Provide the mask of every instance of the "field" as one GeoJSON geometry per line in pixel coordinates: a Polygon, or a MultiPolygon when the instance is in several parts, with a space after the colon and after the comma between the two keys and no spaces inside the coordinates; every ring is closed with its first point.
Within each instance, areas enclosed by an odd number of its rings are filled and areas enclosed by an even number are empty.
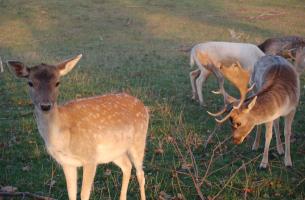
{"type": "MultiPolygon", "coordinates": [[[[65,102],[71,99],[120,91],[125,91],[140,98],[152,111],[147,140],[147,149],[144,163],[146,178],[146,193],[148,199],[172,200],[215,199],[305,199],[305,118],[302,113],[305,109],[305,76],[301,76],[301,96],[299,105],[293,124],[293,131],[297,139],[291,146],[293,168],[285,168],[282,156],[277,155],[274,137],[271,143],[269,165],[266,170],[257,169],[262,157],[264,140],[257,152],[250,150],[256,133],[254,130],[242,145],[234,145],[231,138],[231,129],[227,123],[217,128],[214,119],[207,115],[206,110],[215,111],[221,108],[223,100],[209,91],[217,88],[215,78],[211,77],[204,88],[204,96],[207,101],[207,108],[201,107],[198,103],[191,100],[191,88],[189,78],[189,53],[181,51],[197,43],[212,40],[247,42],[257,44],[269,37],[288,35],[305,35],[305,2],[300,0],[252,0],[213,1],[203,0],[179,0],[173,1],[153,0],[121,0],[55,1],[13,0],[0,2],[0,55],[3,60],[20,60],[31,66],[42,62],[54,64],[82,52],[83,58],[74,70],[61,81],[59,102],[65,102]],[[204,145],[212,131],[216,131],[214,136],[205,149],[204,145]]],[[[68,199],[62,169],[47,153],[33,117],[33,107],[28,97],[26,81],[15,78],[5,65],[5,72],[0,75],[0,187],[12,186],[21,192],[29,192],[59,199],[68,199]]],[[[119,199],[122,173],[119,168],[112,164],[106,164],[98,167],[91,199],[119,199]]],[[[128,192],[128,199],[139,199],[139,189],[134,170],[128,192]]],[[[237,94],[235,89],[226,84],[231,94],[237,94]]],[[[81,184],[81,168],[78,183],[81,184]]]]}

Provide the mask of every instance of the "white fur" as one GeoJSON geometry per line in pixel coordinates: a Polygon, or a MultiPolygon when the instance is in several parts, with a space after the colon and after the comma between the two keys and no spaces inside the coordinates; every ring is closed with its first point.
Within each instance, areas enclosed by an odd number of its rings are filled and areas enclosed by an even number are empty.
{"type": "MultiPolygon", "coordinates": [[[[201,104],[204,104],[202,93],[202,86],[205,81],[211,72],[211,67],[217,70],[220,68],[221,64],[225,62],[225,63],[230,65],[237,61],[239,62],[244,69],[248,70],[251,75],[253,70],[254,65],[259,58],[265,55],[258,47],[252,44],[246,43],[217,42],[207,42],[205,43],[197,44],[192,48],[190,58],[190,65],[192,66],[196,63],[200,70],[200,75],[196,81],[196,86],[195,86],[194,77],[190,74],[193,91],[193,94],[198,94],[199,100],[201,104]],[[210,69],[203,65],[198,59],[196,53],[197,51],[204,53],[208,55],[208,61],[210,69]],[[197,88],[198,89],[194,91],[195,87],[197,88]]],[[[221,82],[220,77],[217,77],[219,82],[221,82]]],[[[195,72],[196,70],[191,72],[195,72]]]]}

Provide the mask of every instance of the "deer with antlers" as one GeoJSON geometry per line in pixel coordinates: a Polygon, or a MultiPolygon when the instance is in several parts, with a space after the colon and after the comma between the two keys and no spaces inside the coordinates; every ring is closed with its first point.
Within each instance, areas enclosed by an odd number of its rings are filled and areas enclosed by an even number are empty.
{"type": "MultiPolygon", "coordinates": [[[[263,57],[256,62],[250,82],[254,83],[257,90],[257,93],[249,97],[243,102],[240,108],[234,108],[233,105],[238,103],[239,101],[230,96],[230,103],[220,112],[214,114],[209,112],[209,114],[215,117],[219,116],[225,112],[229,112],[224,118],[220,120],[216,118],[217,123],[222,123],[229,119],[230,119],[233,132],[233,140],[235,144],[240,144],[256,125],[265,124],[266,128],[264,155],[260,165],[261,168],[266,168],[268,164],[268,155],[269,147],[272,136],[272,129],[274,121],[275,120],[282,116],[285,118],[285,127],[284,131],[285,139],[285,166],[292,166],[290,154],[290,143],[291,127],[292,123],[298,103],[300,94],[300,89],[298,76],[296,70],[288,61],[281,57],[268,55],[263,57]]],[[[283,154],[283,148],[280,139],[279,129],[277,120],[276,135],[278,153],[283,154]]],[[[259,142],[258,137],[256,137],[255,143],[259,142]]]]}
{"type": "Polygon", "coordinates": [[[90,191],[93,183],[97,165],[101,163],[113,162],[122,169],[123,175],[120,200],[126,200],[128,184],[131,175],[132,163],[136,169],[136,174],[140,187],[141,199],[145,200],[145,179],[142,167],[145,149],[146,137],[148,126],[149,116],[148,111],[141,101],[134,97],[124,93],[116,94],[106,94],[106,95],[74,100],[63,105],[57,105],[56,101],[59,91],[60,77],[66,75],[77,63],[80,59],[81,55],[56,65],[41,64],[30,68],[18,61],[8,61],[8,65],[11,66],[17,77],[26,78],[28,82],[30,96],[34,105],[37,125],[39,132],[43,139],[48,153],[62,166],[66,179],[68,194],[70,200],[76,200],[77,196],[77,167],[83,167],[83,175],[81,195],[81,200],[88,200],[90,196],[90,191]]]}
{"type": "MultiPolygon", "coordinates": [[[[190,73],[190,77],[192,89],[193,94],[192,99],[196,99],[198,98],[201,105],[205,105],[202,94],[202,87],[205,82],[211,73],[212,73],[216,76],[220,90],[213,93],[221,93],[224,97],[225,102],[227,98],[226,93],[224,87],[224,74],[221,73],[220,67],[224,65],[235,65],[236,61],[238,61],[244,72],[250,75],[252,74],[254,63],[260,58],[265,55],[258,47],[252,44],[244,43],[220,42],[207,42],[205,43],[197,44],[192,48],[190,58],[190,65],[192,66],[195,64],[200,68],[191,72],[190,73]]],[[[240,103],[236,106],[239,107],[245,99],[247,94],[248,90],[247,86],[249,82],[241,82],[246,80],[240,80],[236,79],[240,84],[238,85],[243,85],[244,87],[239,87],[240,97],[240,103]]],[[[237,74],[234,75],[237,77],[242,77],[237,74]]]]}

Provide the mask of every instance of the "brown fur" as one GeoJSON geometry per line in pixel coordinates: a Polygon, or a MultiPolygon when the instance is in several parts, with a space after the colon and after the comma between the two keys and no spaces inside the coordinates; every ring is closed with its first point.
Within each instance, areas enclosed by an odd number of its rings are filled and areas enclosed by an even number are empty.
{"type": "Polygon", "coordinates": [[[284,57],[287,58],[291,58],[291,59],[295,58],[296,54],[296,49],[300,48],[301,47],[305,47],[305,38],[298,36],[283,36],[285,37],[274,38],[270,38],[266,40],[258,46],[261,50],[267,54],[275,55],[279,55],[284,57]]]}
{"type": "Polygon", "coordinates": [[[77,167],[83,167],[83,180],[81,194],[81,200],[88,200],[90,196],[90,192],[93,182],[97,165],[103,163],[113,162],[122,169],[123,175],[120,200],[126,200],[128,185],[131,173],[132,165],[136,168],[137,178],[139,183],[141,195],[141,199],[145,200],[145,180],[144,173],[142,168],[145,150],[146,139],[149,117],[148,111],[142,102],[136,98],[126,94],[109,94],[71,101],[59,107],[56,102],[59,93],[58,88],[60,76],[67,74],[76,64],[82,56],[79,56],[65,61],[55,66],[44,64],[29,68],[19,62],[13,61],[8,62],[18,77],[27,78],[29,83],[30,95],[35,107],[36,120],[40,135],[43,137],[47,151],[63,168],[66,179],[69,198],[71,200],[76,200],[77,190],[77,167]]]}
{"type": "MultiPolygon", "coordinates": [[[[273,121],[276,120],[276,129],[278,129],[278,119],[281,115],[285,117],[285,166],[291,166],[290,147],[290,142],[291,126],[295,111],[299,101],[300,89],[298,76],[296,71],[291,64],[281,57],[277,56],[264,56],[255,64],[254,71],[252,75],[252,80],[256,85],[258,90],[257,94],[250,97],[245,101],[239,109],[235,109],[230,106],[231,111],[221,122],[222,122],[230,117],[232,125],[234,143],[238,144],[242,143],[244,139],[251,131],[256,126],[265,123],[266,125],[266,141],[263,159],[260,166],[263,168],[267,167],[269,146],[272,135],[272,129],[273,121]]],[[[277,141],[277,145],[281,144],[279,133],[276,133],[277,141]]],[[[279,153],[282,153],[282,147],[278,146],[279,153]]],[[[259,137],[257,135],[256,142],[259,137]]]]}

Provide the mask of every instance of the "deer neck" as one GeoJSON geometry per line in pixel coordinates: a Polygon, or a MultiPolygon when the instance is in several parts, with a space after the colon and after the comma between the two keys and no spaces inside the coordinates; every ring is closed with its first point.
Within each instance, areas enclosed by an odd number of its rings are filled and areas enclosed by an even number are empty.
{"type": "Polygon", "coordinates": [[[256,124],[260,124],[268,122],[274,120],[279,117],[283,114],[283,109],[286,109],[286,106],[288,106],[287,100],[288,99],[283,96],[279,95],[278,94],[276,90],[268,90],[270,91],[263,92],[258,94],[256,104],[251,111],[251,115],[252,115],[256,124]]]}
{"type": "Polygon", "coordinates": [[[44,140],[45,143],[48,144],[52,143],[52,142],[55,137],[55,136],[59,134],[60,125],[59,122],[60,122],[59,111],[57,104],[54,104],[53,109],[48,112],[44,112],[35,106],[35,113],[37,126],[40,134],[44,140]]]}

